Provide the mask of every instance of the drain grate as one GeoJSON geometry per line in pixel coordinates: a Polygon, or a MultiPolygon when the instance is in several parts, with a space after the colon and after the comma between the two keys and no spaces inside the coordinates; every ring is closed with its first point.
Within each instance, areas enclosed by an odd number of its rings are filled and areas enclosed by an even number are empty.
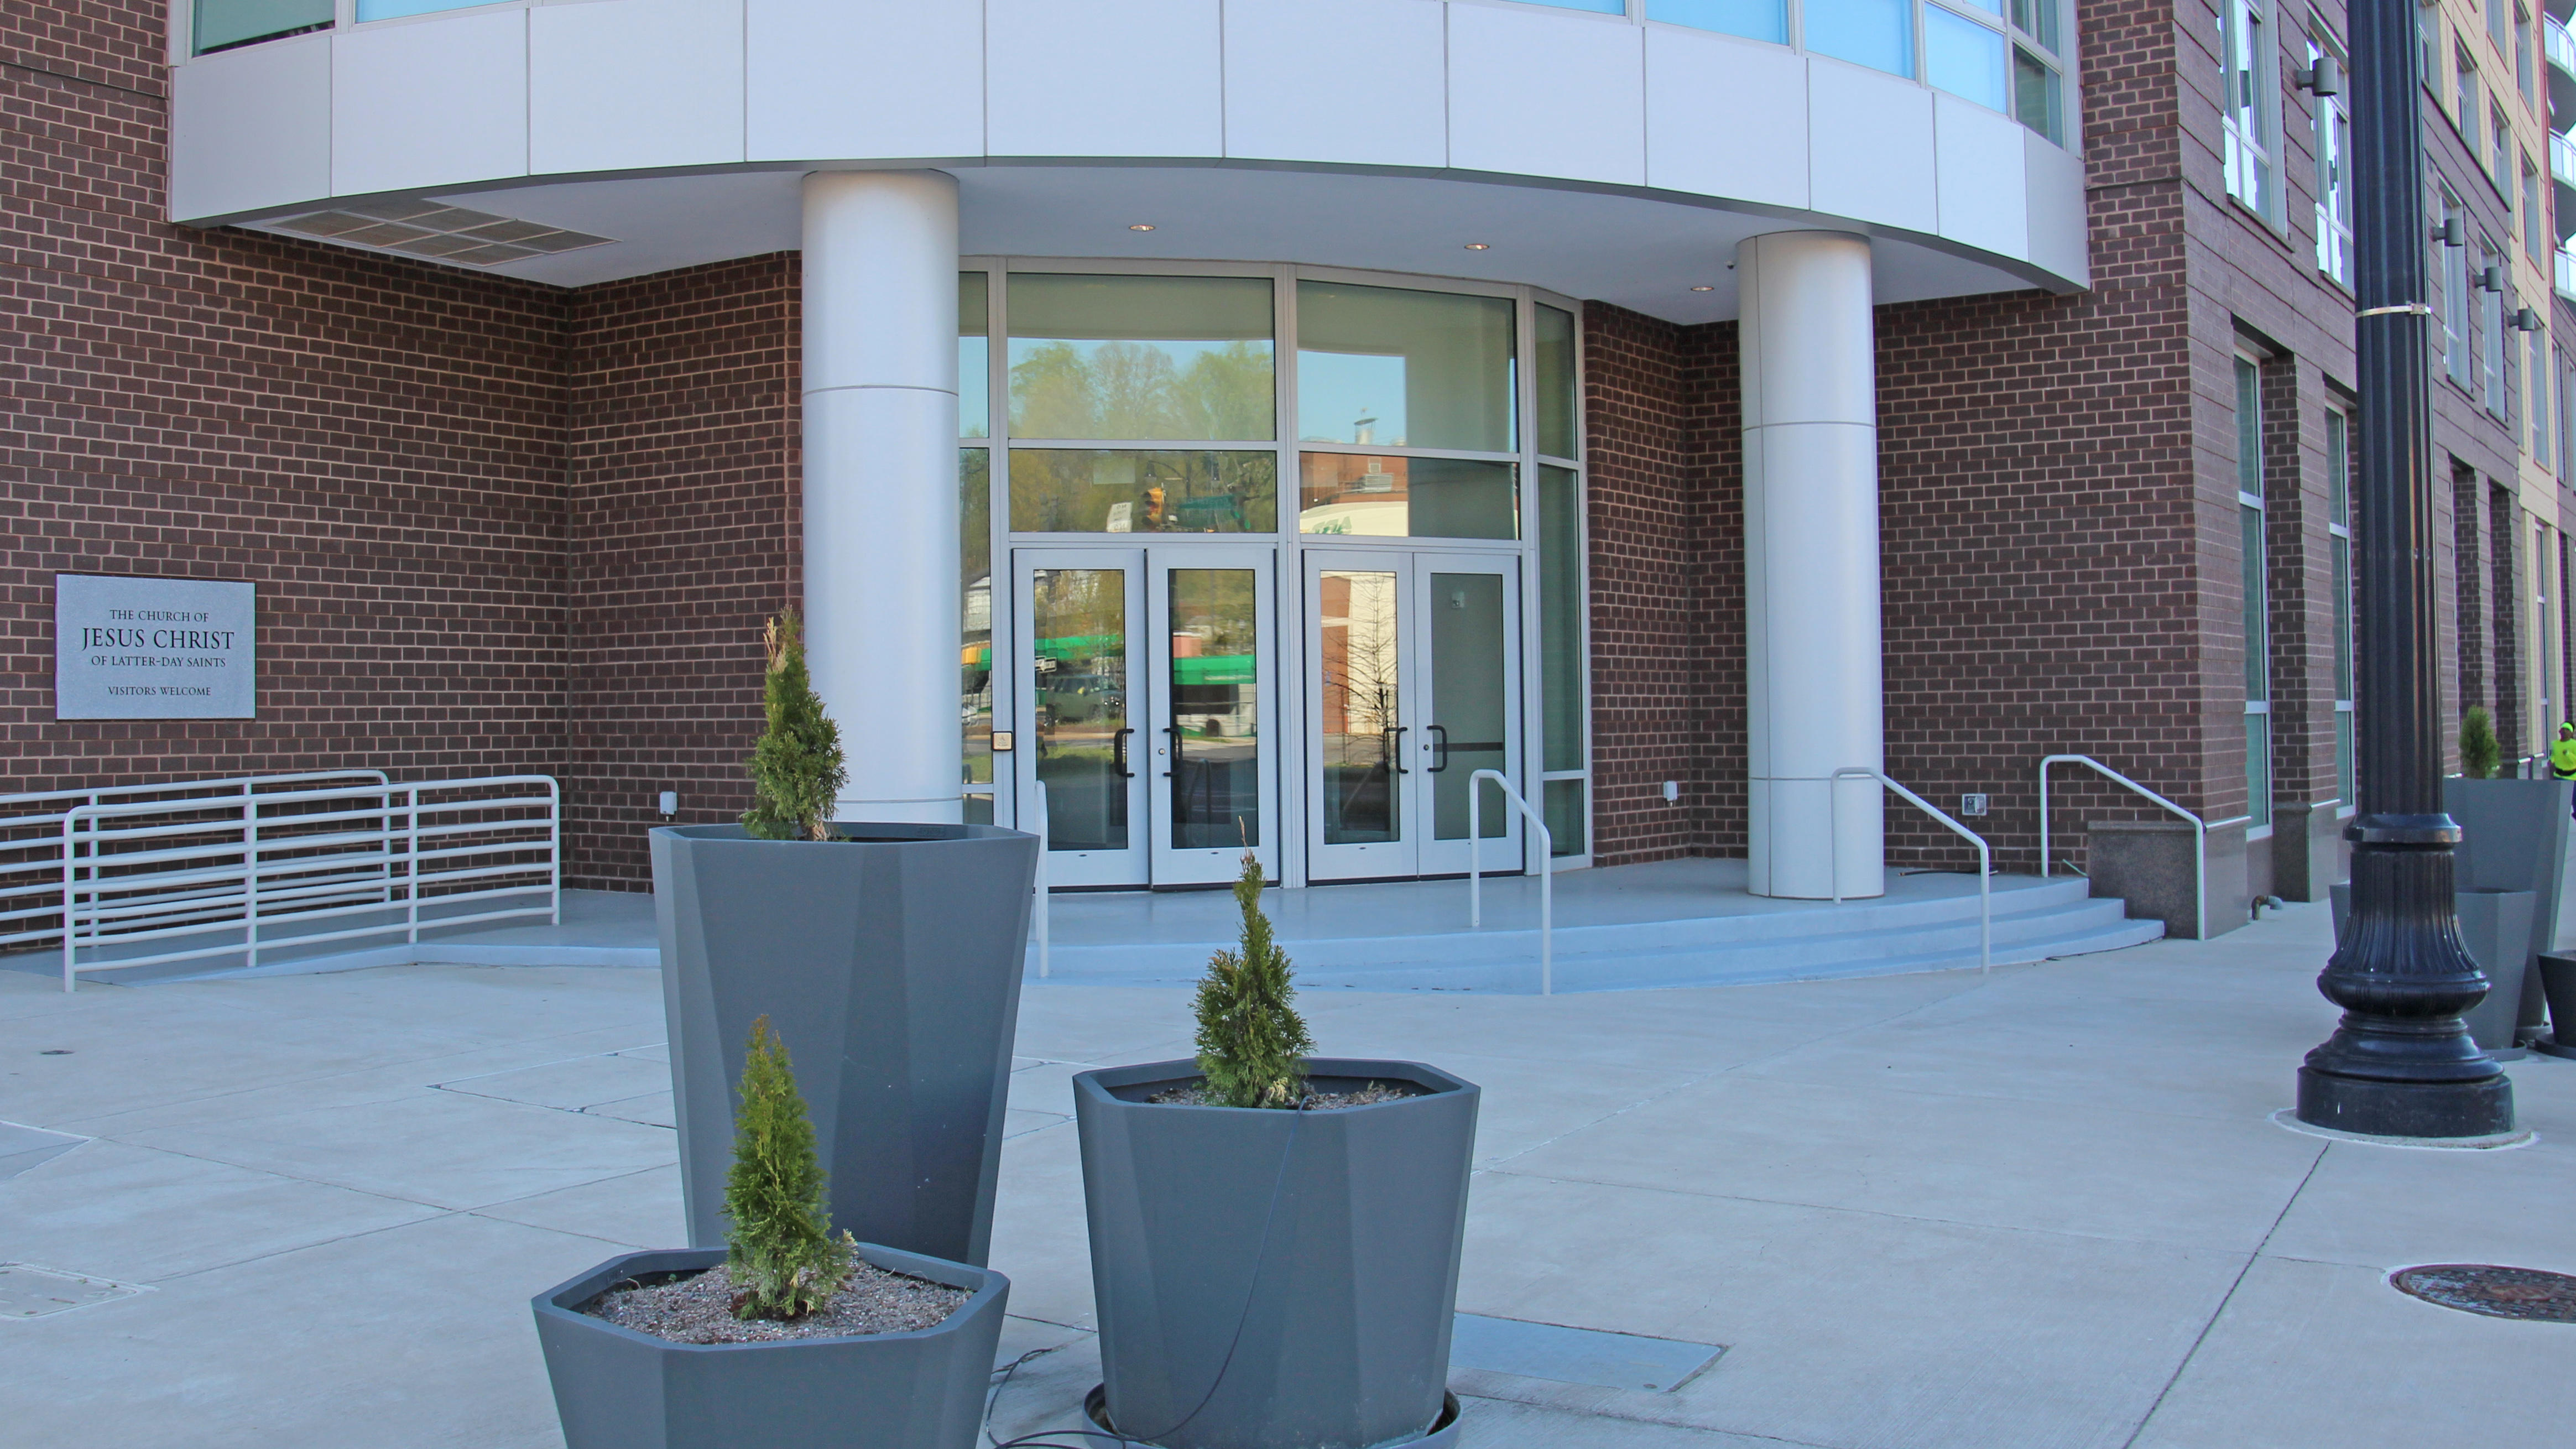
{"type": "Polygon", "coordinates": [[[2522,1321],[2576,1323],[2576,1276],[2538,1270],[2491,1265],[2445,1264],[2405,1268],[2391,1275],[2391,1284],[2402,1292],[2437,1305],[2484,1315],[2522,1321]]]}

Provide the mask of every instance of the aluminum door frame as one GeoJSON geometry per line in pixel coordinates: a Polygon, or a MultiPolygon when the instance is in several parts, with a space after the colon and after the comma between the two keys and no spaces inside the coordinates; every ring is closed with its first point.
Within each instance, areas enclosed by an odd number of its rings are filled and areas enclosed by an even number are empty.
{"type": "Polygon", "coordinates": [[[1413,826],[1418,808],[1413,787],[1418,776],[1416,675],[1421,661],[1416,626],[1420,596],[1414,584],[1414,552],[1399,550],[1336,550],[1311,548],[1300,549],[1301,593],[1304,616],[1299,685],[1305,696],[1301,713],[1303,735],[1301,793],[1307,804],[1304,832],[1306,880],[1317,883],[1410,878],[1418,874],[1413,826]],[[1324,839],[1328,810],[1324,770],[1321,577],[1325,571],[1393,574],[1398,615],[1395,634],[1398,653],[1396,727],[1400,732],[1389,758],[1399,773],[1392,783],[1399,828],[1394,841],[1358,844],[1327,844],[1324,839]]]}
{"type": "MultiPolygon", "coordinates": [[[[1526,695],[1522,649],[1521,554],[1500,552],[1457,552],[1442,550],[1411,553],[1413,622],[1410,652],[1419,682],[1405,695],[1416,727],[1412,780],[1416,799],[1408,803],[1422,827],[1415,845],[1416,873],[1423,876],[1465,876],[1471,868],[1469,839],[1441,840],[1437,835],[1435,760],[1440,756],[1438,729],[1440,725],[1432,621],[1436,576],[1448,572],[1498,575],[1502,582],[1500,654],[1503,673],[1503,772],[1525,797],[1531,794],[1523,751],[1526,695]]],[[[1527,869],[1522,817],[1490,790],[1483,804],[1483,823],[1490,830],[1498,817],[1505,823],[1504,833],[1485,837],[1481,863],[1484,874],[1521,874],[1527,869]]]]}
{"type": "Polygon", "coordinates": [[[1012,773],[1021,800],[1033,799],[1038,757],[1036,658],[1033,575],[1039,569],[1122,569],[1127,625],[1127,721],[1135,733],[1128,742],[1128,846],[1117,851],[1048,851],[1050,887],[1146,887],[1151,881],[1151,844],[1153,833],[1143,742],[1150,738],[1151,710],[1138,687],[1140,674],[1153,668],[1148,659],[1145,599],[1149,562],[1144,549],[1132,547],[1023,547],[1010,550],[1013,621],[1014,742],[1012,773]]]}
{"type": "Polygon", "coordinates": [[[1152,884],[1157,888],[1229,884],[1239,876],[1242,846],[1182,849],[1172,843],[1171,738],[1162,731],[1176,727],[1171,696],[1171,635],[1169,575],[1175,569],[1240,569],[1254,572],[1256,689],[1256,805],[1263,827],[1254,850],[1271,882],[1282,880],[1280,761],[1286,722],[1281,718],[1279,681],[1281,660],[1276,545],[1165,543],[1159,541],[1145,550],[1146,605],[1149,629],[1146,641],[1151,731],[1141,752],[1131,757],[1142,764],[1149,799],[1152,884]]]}

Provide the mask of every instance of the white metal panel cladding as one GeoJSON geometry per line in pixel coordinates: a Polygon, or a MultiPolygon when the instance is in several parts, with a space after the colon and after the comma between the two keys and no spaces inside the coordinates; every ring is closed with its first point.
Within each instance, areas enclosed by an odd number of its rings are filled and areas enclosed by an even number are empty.
{"type": "MultiPolygon", "coordinates": [[[[823,6],[816,0],[605,0],[580,6],[492,6],[359,26],[186,59],[174,93],[173,216],[190,221],[257,220],[353,197],[463,189],[531,177],[667,176],[676,170],[900,163],[958,169],[1025,161],[1128,167],[1182,161],[1526,182],[1721,209],[1811,207],[1813,223],[1966,248],[2035,282],[2082,285],[2082,190],[2062,184],[2074,158],[2012,124],[1947,126],[1935,166],[1932,94],[1927,84],[1773,46],[1623,16],[1464,1],[1100,0],[1080,6],[1001,0],[984,7],[823,6]],[[330,50],[329,135],[316,146],[309,84],[268,87],[254,77],[295,46],[330,50]],[[2022,222],[1988,203],[2000,187],[2026,189],[2022,222]],[[2030,146],[2070,165],[2026,161],[2030,146]]],[[[681,190],[663,226],[705,255],[674,256],[653,229],[618,231],[624,250],[584,260],[583,281],[631,256],[637,274],[716,257],[723,243],[693,209],[728,205],[713,193],[681,190]]],[[[1329,249],[1348,217],[1313,216],[1311,234],[1281,234],[1262,256],[1351,263],[1329,249]]]]}

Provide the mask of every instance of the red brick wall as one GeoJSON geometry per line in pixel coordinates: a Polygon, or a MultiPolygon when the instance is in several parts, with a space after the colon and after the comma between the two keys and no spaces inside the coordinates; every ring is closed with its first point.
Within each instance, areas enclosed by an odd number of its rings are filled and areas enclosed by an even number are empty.
{"type": "Polygon", "coordinates": [[[796,257],[779,253],[583,289],[571,299],[569,476],[570,736],[565,774],[569,877],[588,887],[650,888],[644,831],[659,821],[654,796],[667,788],[682,796],[680,823],[731,823],[751,802],[743,762],[761,726],[761,632],[764,619],[799,596],[802,578],[795,486],[798,464],[796,257]]]}
{"type": "Polygon", "coordinates": [[[163,217],[166,10],[155,0],[97,0],[75,6],[14,1],[0,8],[0,297],[11,339],[0,369],[0,509],[10,540],[0,564],[0,724],[9,739],[0,792],[214,774],[383,764],[408,774],[557,768],[563,707],[562,300],[548,288],[236,232],[201,233],[167,225],[163,217]],[[57,722],[52,719],[52,579],[58,570],[254,580],[259,583],[259,717],[245,721],[57,722]]]}

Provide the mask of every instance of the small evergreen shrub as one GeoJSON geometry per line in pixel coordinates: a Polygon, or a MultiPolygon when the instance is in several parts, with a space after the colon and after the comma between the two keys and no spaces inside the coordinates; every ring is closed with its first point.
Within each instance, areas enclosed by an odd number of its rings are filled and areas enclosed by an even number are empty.
{"type": "Polygon", "coordinates": [[[798,615],[792,609],[770,620],[766,632],[765,729],[746,765],[755,786],[755,802],[740,821],[753,836],[775,840],[832,838],[829,818],[848,775],[837,729],[810,683],[798,615]]]}
{"type": "Polygon", "coordinates": [[[1239,949],[1215,953],[1195,995],[1197,1060],[1212,1103],[1247,1108],[1292,1108],[1305,1096],[1304,1059],[1314,1048],[1306,1025],[1291,1004],[1294,993],[1290,961],[1272,940],[1271,925],[1259,904],[1265,878],[1259,860],[1247,849],[1234,891],[1242,919],[1239,949]]]}
{"type": "Polygon", "coordinates": [[[736,1291],[732,1307],[737,1318],[792,1319],[827,1305],[849,1274],[856,1243],[846,1234],[833,1238],[813,1130],[785,1047],[764,1015],[754,1023],[742,1078],[734,1153],[725,1188],[725,1210],[731,1223],[727,1267],[736,1291]]]}
{"type": "Polygon", "coordinates": [[[2458,744],[2463,774],[2472,779],[2486,779],[2494,776],[2500,760],[2500,748],[2488,711],[2482,707],[2471,707],[2466,713],[2459,735],[2458,744]]]}

